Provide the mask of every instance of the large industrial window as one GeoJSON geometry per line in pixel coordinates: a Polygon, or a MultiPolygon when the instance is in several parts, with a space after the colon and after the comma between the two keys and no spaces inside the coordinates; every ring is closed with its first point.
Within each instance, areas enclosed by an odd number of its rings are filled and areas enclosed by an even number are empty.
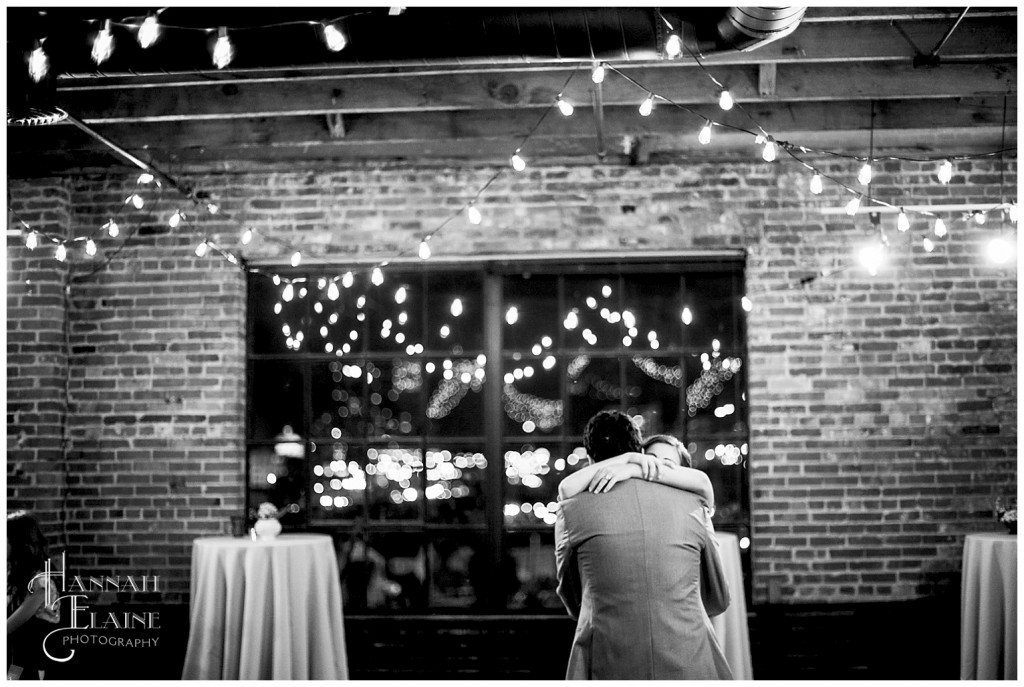
{"type": "Polygon", "coordinates": [[[248,509],[264,501],[299,507],[282,520],[286,529],[330,532],[336,539],[347,612],[562,612],[555,591],[553,537],[558,481],[586,463],[581,437],[587,420],[599,410],[616,407],[638,418],[644,434],[669,432],[685,440],[697,467],[709,473],[717,494],[716,528],[749,537],[747,391],[742,262],[734,258],[664,259],[613,263],[550,262],[390,265],[379,286],[361,269],[333,266],[295,270],[262,268],[249,282],[248,405],[248,509]]]}

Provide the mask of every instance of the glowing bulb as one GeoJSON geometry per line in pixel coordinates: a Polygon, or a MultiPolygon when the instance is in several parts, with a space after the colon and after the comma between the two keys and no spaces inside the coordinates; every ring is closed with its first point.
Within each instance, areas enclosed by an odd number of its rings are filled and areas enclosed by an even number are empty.
{"type": "Polygon", "coordinates": [[[643,101],[639,107],[639,114],[646,117],[651,115],[653,110],[654,102],[653,98],[653,94],[649,94],[647,98],[643,101]]]}
{"type": "Polygon", "coordinates": [[[872,177],[872,168],[870,163],[865,163],[861,168],[858,175],[858,180],[862,185],[866,185],[870,184],[872,177]]]}
{"type": "Polygon", "coordinates": [[[698,137],[699,144],[706,145],[710,143],[711,137],[712,123],[709,121],[707,121],[704,127],[700,131],[698,137]]]}
{"type": "Polygon", "coordinates": [[[951,161],[947,159],[940,163],[937,172],[937,176],[940,183],[947,184],[951,181],[953,171],[953,167],[951,161]]]}
{"type": "Polygon", "coordinates": [[[985,212],[979,211],[974,212],[974,218],[977,224],[981,225],[985,224],[987,218],[985,212]]]}
{"type": "Polygon", "coordinates": [[[159,37],[161,32],[161,28],[155,14],[150,14],[145,19],[139,29],[138,34],[138,42],[143,49],[151,47],[159,37]]]}
{"type": "Polygon", "coordinates": [[[823,190],[822,178],[820,174],[816,173],[812,176],[810,183],[810,192],[816,195],[821,194],[823,190]]]}
{"type": "Polygon", "coordinates": [[[573,105],[559,96],[556,100],[556,104],[558,108],[562,115],[568,117],[572,115],[574,111],[573,105]]]}
{"type": "Polygon", "coordinates": [[[998,265],[1003,265],[1015,259],[1015,247],[1008,241],[1002,237],[995,237],[987,244],[987,256],[991,263],[998,265]]]}
{"type": "Polygon", "coordinates": [[[482,216],[476,205],[470,204],[467,210],[468,219],[471,224],[476,225],[481,224],[482,220],[482,216]]]}
{"type": "Polygon", "coordinates": [[[86,243],[86,253],[91,256],[96,255],[97,251],[97,247],[95,243],[92,239],[88,239],[86,243]]]}
{"type": "Polygon", "coordinates": [[[103,27],[98,33],[93,43],[91,55],[94,62],[98,65],[109,59],[112,54],[114,46],[114,39],[111,30],[111,22],[108,18],[105,22],[103,27]]]}
{"type": "Polygon", "coordinates": [[[300,265],[301,259],[301,254],[299,251],[295,251],[291,257],[291,267],[296,267],[300,265]]]}
{"type": "Polygon", "coordinates": [[[727,89],[723,89],[720,94],[719,101],[719,105],[722,110],[727,111],[731,109],[734,104],[734,100],[730,93],[727,89]]]}
{"type": "Polygon", "coordinates": [[[767,162],[771,162],[775,160],[777,156],[776,143],[770,137],[765,143],[762,153],[763,160],[767,162]]]}
{"type": "Polygon", "coordinates": [[[55,253],[55,259],[63,263],[66,259],[67,253],[66,247],[63,243],[59,243],[57,247],[55,253]]]}
{"type": "Polygon", "coordinates": [[[119,233],[119,228],[115,221],[111,219],[104,226],[107,230],[109,237],[117,237],[119,233]]]}
{"type": "Polygon", "coordinates": [[[28,249],[33,250],[37,247],[38,243],[38,233],[35,231],[30,231],[26,237],[25,244],[28,249]]]}
{"type": "Polygon", "coordinates": [[[384,276],[382,271],[379,267],[375,267],[371,274],[371,281],[374,285],[379,286],[384,283],[384,276]]]}
{"type": "Polygon", "coordinates": [[[505,319],[508,324],[511,325],[518,321],[519,314],[516,306],[512,306],[507,310],[505,319]]]}
{"type": "Polygon", "coordinates": [[[405,287],[401,286],[396,290],[395,297],[395,302],[399,304],[404,303],[407,297],[407,292],[405,287]]]}
{"type": "Polygon", "coordinates": [[[857,212],[859,208],[861,200],[861,197],[858,195],[848,202],[845,208],[846,213],[851,216],[854,216],[857,212]]]}
{"type": "Polygon", "coordinates": [[[350,271],[345,273],[342,277],[342,284],[344,288],[349,288],[353,285],[354,281],[354,274],[350,271]]]}
{"type": "Polygon", "coordinates": [[[227,27],[221,27],[218,31],[218,37],[214,46],[212,57],[213,63],[216,68],[222,69],[229,65],[234,57],[234,47],[227,33],[227,27]]]}
{"type": "Polygon", "coordinates": [[[337,25],[333,24],[325,24],[323,29],[324,33],[324,40],[327,48],[333,52],[338,52],[345,48],[347,44],[347,38],[337,25]]]}
{"type": "Polygon", "coordinates": [[[422,240],[419,246],[418,254],[420,258],[424,260],[428,259],[431,255],[431,250],[426,240],[422,240]]]}
{"type": "Polygon", "coordinates": [[[597,64],[593,69],[591,75],[592,82],[596,84],[600,84],[604,81],[606,73],[606,67],[602,64],[597,64]]]}
{"type": "Polygon", "coordinates": [[[441,338],[447,338],[450,334],[450,327],[447,325],[443,325],[439,331],[441,338]]]}
{"type": "Polygon", "coordinates": [[[144,201],[142,197],[138,194],[132,194],[127,200],[126,202],[130,203],[137,209],[142,209],[144,205],[144,201]]]}
{"type": "Polygon", "coordinates": [[[275,286],[280,285],[281,281],[281,279],[279,275],[275,274],[272,278],[272,282],[273,282],[275,286]]]}
{"type": "Polygon", "coordinates": [[[524,159],[516,152],[511,158],[511,164],[514,170],[520,172],[524,171],[526,167],[526,163],[524,159]]]}
{"type": "Polygon", "coordinates": [[[170,218],[169,217],[168,223],[171,228],[178,227],[183,217],[183,216],[180,210],[176,210],[170,218]]]}
{"type": "Polygon", "coordinates": [[[462,302],[460,298],[455,298],[452,302],[450,307],[450,311],[453,316],[457,317],[461,315],[463,311],[463,306],[462,302]]]}
{"type": "Polygon", "coordinates": [[[153,182],[155,178],[153,174],[149,173],[142,173],[137,179],[137,184],[148,184],[153,182]]]}
{"type": "Polygon", "coordinates": [[[675,34],[671,34],[666,41],[665,50],[667,56],[671,58],[675,58],[681,55],[682,51],[682,41],[679,35],[675,34]]]}
{"type": "Polygon", "coordinates": [[[945,236],[947,233],[947,229],[944,222],[941,218],[935,220],[933,231],[935,235],[940,238],[945,236]]]}
{"type": "Polygon", "coordinates": [[[933,241],[929,237],[925,237],[922,242],[925,251],[929,253],[933,252],[935,245],[933,241]]]}
{"type": "Polygon", "coordinates": [[[693,316],[691,311],[688,307],[684,307],[681,314],[681,319],[684,324],[687,325],[691,324],[693,320],[693,316]]]}
{"type": "Polygon", "coordinates": [[[210,214],[216,214],[218,213],[220,209],[218,205],[214,203],[209,203],[207,206],[208,212],[210,212],[210,214]]]}
{"type": "Polygon", "coordinates": [[[285,287],[282,293],[282,300],[286,302],[290,302],[294,296],[294,288],[292,284],[288,283],[285,287]]]}
{"type": "Polygon", "coordinates": [[[612,293],[612,287],[608,284],[604,284],[602,287],[602,296],[606,298],[610,297],[612,293]]]}
{"type": "Polygon", "coordinates": [[[195,253],[197,257],[202,257],[206,254],[208,247],[208,242],[204,239],[195,249],[195,253]]]}
{"type": "Polygon", "coordinates": [[[886,253],[885,248],[880,242],[876,241],[861,248],[858,254],[858,260],[868,271],[871,276],[875,276],[885,261],[886,253]]]}
{"type": "Polygon", "coordinates": [[[241,236],[241,242],[243,245],[247,245],[251,242],[253,235],[253,228],[246,228],[243,232],[241,236]]]}
{"type": "Polygon", "coordinates": [[[48,74],[49,68],[49,59],[41,44],[37,45],[30,55],[28,62],[28,69],[30,77],[37,83],[41,81],[48,74]]]}
{"type": "Polygon", "coordinates": [[[909,230],[910,226],[910,222],[908,217],[901,207],[897,220],[897,227],[900,232],[905,232],[909,230]]]}
{"type": "Polygon", "coordinates": [[[333,301],[338,299],[340,294],[338,287],[335,281],[332,280],[328,285],[327,296],[329,300],[333,301]]]}
{"type": "Polygon", "coordinates": [[[743,309],[747,312],[751,312],[753,307],[752,302],[746,295],[741,298],[741,304],[743,309]]]}

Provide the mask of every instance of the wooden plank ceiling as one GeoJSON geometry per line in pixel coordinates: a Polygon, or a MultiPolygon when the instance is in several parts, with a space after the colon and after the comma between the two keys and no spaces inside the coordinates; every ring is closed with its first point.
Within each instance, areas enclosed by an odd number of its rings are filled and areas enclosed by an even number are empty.
{"type": "MultiPolygon", "coordinates": [[[[512,57],[489,53],[491,45],[507,44],[511,37],[475,32],[463,8],[410,8],[395,18],[384,8],[372,8],[345,23],[351,44],[339,53],[327,52],[308,22],[341,10],[305,8],[249,16],[249,8],[174,8],[160,17],[169,26],[250,28],[235,30],[237,59],[223,71],[211,66],[205,33],[167,30],[160,44],[143,52],[128,29],[115,30],[115,54],[100,70],[89,59],[89,33],[102,12],[130,15],[132,10],[67,8],[9,10],[8,35],[28,40],[43,36],[54,65],[54,103],[142,159],[173,169],[245,169],[258,166],[324,162],[447,161],[488,164],[504,161],[568,81],[563,95],[578,105],[572,118],[550,113],[532,135],[524,154],[534,161],[597,161],[598,131],[590,51],[597,42],[586,10],[558,10],[556,35],[534,55],[512,57]],[[448,26],[457,33],[412,39],[417,26],[448,26]],[[273,30],[257,26],[291,19],[305,23],[273,30]]],[[[663,56],[664,31],[653,8],[648,10],[651,40],[604,59],[636,83],[610,72],[601,88],[601,132],[608,164],[636,161],[638,143],[646,159],[751,154],[752,136],[718,127],[708,147],[696,141],[705,116],[750,131],[752,118],[778,139],[818,148],[866,155],[872,118],[875,153],[959,154],[994,150],[1016,142],[1016,7],[948,8],[809,8],[793,34],[747,52],[728,50],[705,54],[706,71],[688,55],[669,60],[663,56]],[[640,117],[636,109],[646,94],[637,84],[689,109],[659,103],[651,117],[640,117]],[[722,112],[709,73],[726,86],[743,107],[722,112]],[[926,58],[955,25],[935,57],[926,58]],[[633,156],[626,156],[624,140],[633,141],[633,156]]],[[[42,127],[8,127],[8,174],[30,176],[125,164],[100,142],[66,123],[42,127]]],[[[8,70],[25,70],[24,60],[8,58],[8,70]]]]}

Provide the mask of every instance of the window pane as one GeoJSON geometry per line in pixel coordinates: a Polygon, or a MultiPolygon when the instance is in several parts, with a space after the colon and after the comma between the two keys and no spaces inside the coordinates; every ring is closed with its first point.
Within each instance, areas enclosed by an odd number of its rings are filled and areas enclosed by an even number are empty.
{"type": "Polygon", "coordinates": [[[504,362],[503,405],[505,426],[504,430],[506,435],[558,435],[563,425],[563,403],[561,397],[561,367],[553,354],[537,356],[527,355],[517,360],[509,358],[504,362]]]}
{"type": "Polygon", "coordinates": [[[423,610],[427,601],[427,563],[421,534],[391,533],[369,533],[359,530],[350,538],[343,541],[339,547],[338,555],[341,578],[344,584],[346,611],[383,609],[398,611],[423,610]]]}
{"type": "Polygon", "coordinates": [[[311,430],[314,436],[349,441],[362,438],[368,430],[367,413],[364,400],[366,368],[362,362],[337,361],[311,363],[312,411],[312,421],[311,430]]]}
{"type": "Polygon", "coordinates": [[[398,437],[422,434],[424,430],[424,419],[421,407],[423,382],[423,363],[416,358],[397,357],[366,363],[365,369],[372,380],[369,384],[368,404],[370,421],[370,435],[375,438],[394,436],[398,437]]]}
{"type": "Polygon", "coordinates": [[[707,439],[696,439],[688,442],[687,447],[693,459],[693,467],[703,470],[709,475],[715,492],[716,512],[713,520],[715,524],[749,525],[749,515],[743,495],[745,490],[748,449],[746,438],[720,437],[707,439]]]}
{"type": "Polygon", "coordinates": [[[426,458],[426,478],[427,518],[433,523],[454,524],[483,523],[485,518],[484,485],[487,463],[482,446],[453,448],[428,448],[426,458]]]}
{"type": "Polygon", "coordinates": [[[723,347],[734,349],[739,347],[738,334],[734,325],[735,316],[740,305],[741,294],[732,292],[734,279],[733,274],[691,272],[686,275],[686,294],[683,305],[689,308],[692,314],[692,322],[688,325],[684,325],[686,346],[710,348],[713,340],[718,339],[723,347]]]}
{"type": "Polygon", "coordinates": [[[556,276],[520,274],[507,276],[505,280],[503,320],[505,324],[503,332],[503,347],[507,350],[517,351],[525,353],[546,338],[556,342],[564,314],[558,312],[558,281],[556,276]]]}
{"type": "Polygon", "coordinates": [[[572,359],[566,368],[569,385],[567,402],[569,406],[567,414],[568,424],[567,432],[575,436],[582,436],[586,425],[590,418],[599,411],[606,409],[618,409],[624,392],[619,382],[619,360],[615,358],[603,358],[581,355],[572,359]]]}
{"type": "Polygon", "coordinates": [[[739,382],[741,378],[743,361],[739,357],[721,353],[716,357],[714,353],[705,353],[698,356],[685,356],[687,386],[685,390],[686,412],[689,416],[687,436],[696,436],[725,432],[745,433],[744,412],[745,403],[739,382]]]}
{"type": "Polygon", "coordinates": [[[303,384],[302,365],[296,362],[277,360],[253,361],[250,383],[250,413],[249,431],[251,440],[269,440],[281,433],[286,426],[299,430],[303,430],[303,384]]]}
{"type": "Polygon", "coordinates": [[[483,349],[483,312],[482,281],[480,275],[473,273],[450,272],[425,275],[429,296],[427,303],[427,326],[426,347],[433,352],[443,351],[452,355],[477,354],[483,349]]]}
{"type": "Polygon", "coordinates": [[[646,274],[629,274],[624,279],[622,320],[621,330],[633,338],[631,348],[642,354],[651,354],[658,350],[681,345],[682,326],[680,300],[680,280],[679,271],[646,274]],[[628,332],[629,324],[635,328],[635,332],[628,332]]]}
{"type": "Polygon", "coordinates": [[[285,301],[282,297],[286,287],[284,282],[276,286],[268,275],[252,273],[249,278],[249,316],[252,324],[253,352],[264,354],[290,352],[286,342],[288,337],[300,329],[302,320],[306,312],[306,304],[304,300],[297,297],[294,285],[291,300],[285,301]],[[288,325],[287,335],[283,328],[288,325]]]}
{"type": "Polygon", "coordinates": [[[357,459],[367,474],[369,517],[374,520],[415,520],[420,518],[420,503],[423,498],[422,474],[423,470],[422,452],[418,446],[401,446],[396,442],[390,442],[386,445],[373,445],[366,450],[364,462],[357,459]]]}
{"type": "Polygon", "coordinates": [[[565,473],[565,462],[562,458],[560,444],[537,445],[526,443],[516,443],[506,447],[504,458],[506,483],[505,488],[504,521],[506,526],[553,526],[557,499],[557,485],[565,473]]]}
{"type": "Polygon", "coordinates": [[[427,432],[432,436],[452,437],[457,436],[483,436],[484,430],[483,385],[486,380],[484,374],[485,358],[478,354],[473,356],[464,355],[429,360],[424,363],[423,376],[427,398],[426,404],[427,432]]]}
{"type": "Polygon", "coordinates": [[[435,536],[429,546],[431,578],[430,593],[430,606],[434,608],[466,609],[481,605],[486,597],[486,586],[492,573],[490,569],[488,546],[483,536],[458,534],[435,536]]]}
{"type": "Polygon", "coordinates": [[[508,608],[526,612],[547,611],[564,611],[564,607],[556,592],[557,581],[552,530],[543,532],[511,532],[506,535],[506,552],[514,561],[517,586],[508,599],[508,608]]]}
{"type": "Polygon", "coordinates": [[[328,519],[349,520],[363,517],[364,513],[366,482],[365,466],[352,458],[349,444],[343,441],[313,443],[310,459],[311,468],[313,475],[311,505],[311,517],[316,520],[328,519]]]}
{"type": "Polygon", "coordinates": [[[590,351],[599,350],[617,350],[623,348],[622,338],[627,332],[621,317],[621,311],[618,275],[606,276],[573,276],[565,278],[566,313],[562,313],[561,325],[566,331],[566,347],[570,350],[590,351]]]}
{"type": "Polygon", "coordinates": [[[368,335],[366,351],[394,351],[413,356],[425,349],[424,335],[422,275],[406,273],[388,273],[385,282],[379,286],[371,286],[366,289],[367,301],[364,310],[367,316],[368,335]]]}
{"type": "Polygon", "coordinates": [[[661,433],[667,433],[682,437],[685,430],[685,408],[682,402],[683,390],[685,383],[679,357],[655,357],[638,355],[632,357],[625,366],[627,383],[628,413],[643,417],[642,432],[644,436],[661,433]]]}
{"type": "MultiPolygon", "coordinates": [[[[304,496],[306,489],[306,468],[307,462],[302,452],[303,444],[294,444],[290,442],[284,442],[275,446],[262,446],[252,447],[249,451],[249,477],[248,482],[250,507],[257,508],[262,502],[270,502],[279,508],[294,504],[304,511],[306,504],[304,496]],[[297,446],[301,451],[292,450],[297,446]]],[[[289,515],[289,520],[295,520],[289,515]]]]}

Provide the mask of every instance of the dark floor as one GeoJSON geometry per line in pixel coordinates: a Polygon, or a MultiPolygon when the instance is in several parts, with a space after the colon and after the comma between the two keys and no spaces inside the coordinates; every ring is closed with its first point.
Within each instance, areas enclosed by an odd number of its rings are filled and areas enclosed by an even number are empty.
{"type": "MultiPolygon", "coordinates": [[[[754,607],[749,617],[754,675],[756,679],[958,679],[959,652],[959,598],[943,597],[888,603],[816,605],[783,605],[754,607]]],[[[495,617],[425,616],[382,617],[353,616],[345,619],[350,676],[354,679],[562,679],[575,623],[566,617],[495,617]]],[[[132,612],[159,611],[161,625],[155,646],[134,648],[93,646],[82,647],[70,662],[54,666],[46,677],[65,679],[173,679],[181,675],[188,632],[188,609],[185,605],[131,606],[132,612]]],[[[140,636],[138,632],[124,631],[124,635],[140,636]]]]}

